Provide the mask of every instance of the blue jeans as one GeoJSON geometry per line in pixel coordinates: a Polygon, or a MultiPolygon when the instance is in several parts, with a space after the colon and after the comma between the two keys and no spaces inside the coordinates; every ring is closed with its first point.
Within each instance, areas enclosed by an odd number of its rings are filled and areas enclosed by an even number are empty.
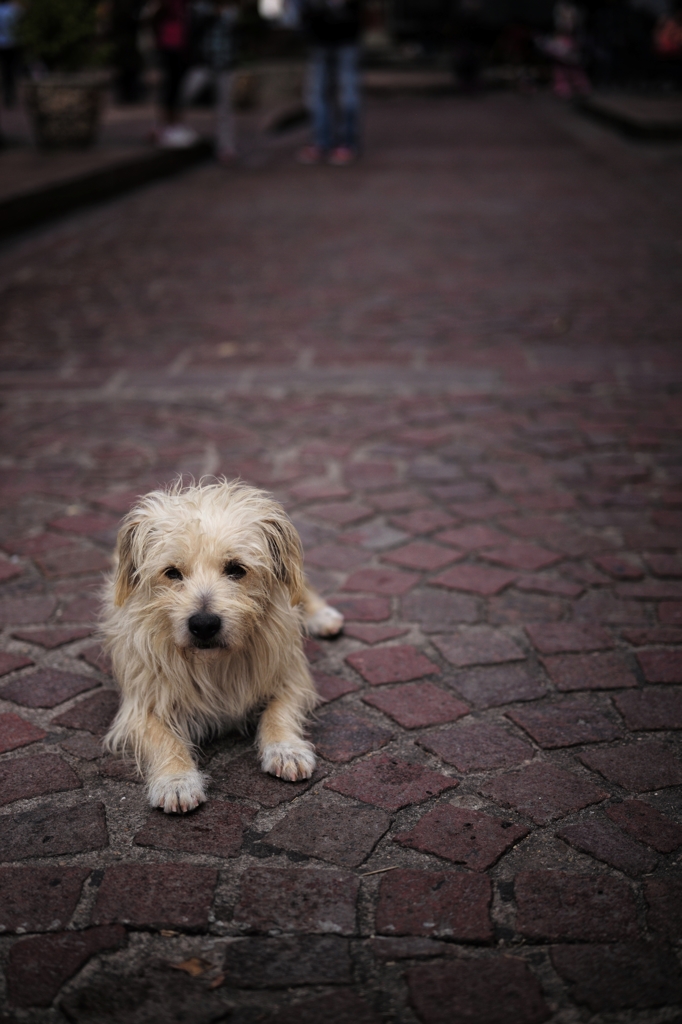
{"type": "Polygon", "coordinates": [[[312,50],[309,68],[308,103],[312,118],[315,144],[325,151],[337,146],[343,146],[353,149],[357,149],[359,132],[360,98],[359,75],[359,47],[354,45],[335,47],[317,47],[312,50]],[[337,96],[332,95],[332,85],[337,96]]]}

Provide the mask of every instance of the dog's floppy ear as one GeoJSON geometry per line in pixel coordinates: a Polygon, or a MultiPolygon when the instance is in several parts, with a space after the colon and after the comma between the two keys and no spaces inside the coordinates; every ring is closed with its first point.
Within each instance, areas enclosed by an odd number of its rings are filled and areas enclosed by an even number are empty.
{"type": "Polygon", "coordinates": [[[299,535],[290,520],[283,515],[274,519],[265,520],[264,525],[269,550],[272,558],[274,576],[287,587],[290,593],[292,605],[296,605],[301,601],[304,589],[303,556],[299,535]]]}
{"type": "Polygon", "coordinates": [[[116,606],[121,607],[132,592],[136,584],[136,569],[133,556],[133,545],[136,531],[140,523],[137,517],[128,516],[123,522],[118,534],[116,550],[117,561],[116,574],[114,584],[114,602],[116,606]]]}

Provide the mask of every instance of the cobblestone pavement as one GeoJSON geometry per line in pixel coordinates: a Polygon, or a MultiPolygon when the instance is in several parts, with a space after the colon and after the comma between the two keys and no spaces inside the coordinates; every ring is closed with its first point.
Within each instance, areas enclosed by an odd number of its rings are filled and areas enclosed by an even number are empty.
{"type": "Polygon", "coordinates": [[[537,100],[501,95],[482,100],[388,100],[369,106],[367,158],[349,171],[296,167],[283,150],[258,170],[200,169],[18,241],[0,253],[4,330],[0,593],[0,937],[2,1022],[156,1022],[482,1024],[660,1024],[680,1021],[682,909],[682,759],[682,642],[681,265],[680,163],[673,152],[637,150],[537,100]],[[202,751],[212,782],[209,804],[185,818],[152,812],[128,763],[101,756],[100,738],[116,706],[115,686],[94,635],[99,575],[107,568],[118,519],[134,496],[177,474],[235,473],[275,491],[291,512],[304,540],[310,576],[348,618],[342,639],[307,643],[322,702],[312,729],[321,764],[310,783],[292,785],[259,774],[248,738],[229,735],[202,751]]]}

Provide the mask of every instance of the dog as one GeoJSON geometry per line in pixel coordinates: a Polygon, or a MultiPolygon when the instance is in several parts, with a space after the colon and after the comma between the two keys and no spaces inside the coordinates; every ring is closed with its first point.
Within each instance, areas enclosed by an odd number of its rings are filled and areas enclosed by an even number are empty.
{"type": "Polygon", "coordinates": [[[256,746],[263,771],[292,782],[310,777],[315,767],[314,748],[303,735],[306,717],[318,700],[303,648],[304,630],[316,636],[333,636],[341,631],[344,618],[305,583],[300,537],[281,505],[271,495],[238,481],[221,480],[184,487],[181,482],[143,496],[124,518],[117,539],[115,569],[106,583],[101,633],[122,693],[121,706],[104,741],[107,750],[132,752],[146,781],[150,804],[167,812],[189,812],[206,800],[207,777],[198,768],[192,752],[206,738],[228,728],[243,728],[257,719],[256,746]]]}

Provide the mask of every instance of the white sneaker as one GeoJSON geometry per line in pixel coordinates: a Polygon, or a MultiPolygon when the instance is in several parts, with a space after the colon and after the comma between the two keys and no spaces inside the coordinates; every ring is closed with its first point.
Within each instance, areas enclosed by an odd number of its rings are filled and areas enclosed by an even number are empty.
{"type": "Polygon", "coordinates": [[[160,139],[160,146],[163,148],[187,148],[195,144],[198,140],[198,134],[192,129],[186,126],[177,124],[166,127],[162,133],[160,139]]]}

